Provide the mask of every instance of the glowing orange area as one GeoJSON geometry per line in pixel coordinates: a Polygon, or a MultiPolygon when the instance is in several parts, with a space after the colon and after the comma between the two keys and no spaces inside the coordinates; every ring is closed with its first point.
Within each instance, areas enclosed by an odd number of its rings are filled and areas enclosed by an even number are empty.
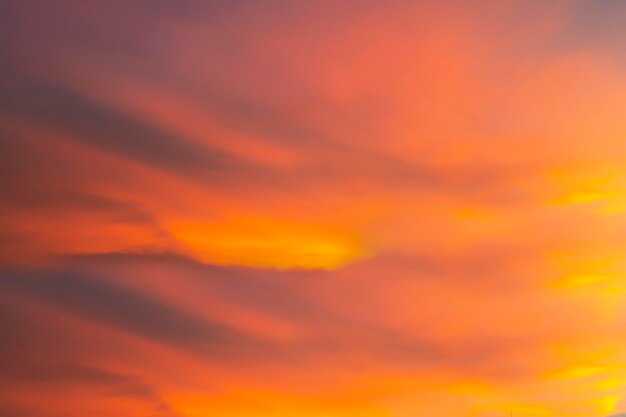
{"type": "Polygon", "coordinates": [[[607,173],[606,168],[602,167],[597,170],[599,172],[582,174],[575,171],[559,171],[551,174],[560,191],[552,202],[557,205],[577,205],[594,204],[600,207],[600,212],[607,214],[623,212],[626,208],[626,181],[620,172],[615,172],[614,169],[607,173]]]}
{"type": "Polygon", "coordinates": [[[171,228],[177,239],[185,245],[191,255],[204,262],[221,265],[240,265],[252,267],[272,267],[280,269],[296,268],[311,269],[335,269],[365,255],[364,249],[355,236],[347,232],[321,226],[307,225],[264,219],[244,219],[226,223],[202,223],[184,222],[173,224],[171,228]]]}

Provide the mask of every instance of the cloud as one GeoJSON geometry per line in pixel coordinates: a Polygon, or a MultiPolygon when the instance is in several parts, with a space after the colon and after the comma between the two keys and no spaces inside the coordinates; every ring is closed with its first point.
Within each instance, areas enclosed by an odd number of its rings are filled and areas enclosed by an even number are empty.
{"type": "Polygon", "coordinates": [[[408,415],[488,417],[507,414],[513,402],[526,413],[574,417],[615,414],[624,385],[624,289],[618,278],[624,276],[624,116],[626,83],[617,59],[623,54],[620,1],[326,1],[150,1],[8,0],[0,3],[0,398],[4,414],[50,417],[183,415],[258,416],[399,417],[408,415]]]}
{"type": "MultiPolygon", "coordinates": [[[[94,333],[84,332],[84,328],[74,327],[53,312],[35,307],[24,297],[9,296],[12,292],[3,286],[2,306],[0,310],[0,326],[3,336],[0,346],[0,397],[3,403],[0,414],[10,416],[79,416],[89,412],[95,400],[98,405],[98,413],[115,412],[116,404],[126,403],[138,411],[142,409],[150,416],[169,417],[179,416],[154,385],[148,382],[149,378],[122,371],[105,369],[98,363],[101,359],[97,352],[101,348],[115,346],[107,337],[98,341],[99,337],[92,339],[94,333]],[[48,402],[48,407],[41,407],[31,401],[34,396],[48,402]],[[58,401],[58,399],[72,397],[72,401],[58,401]]],[[[118,356],[109,350],[109,354],[119,360],[118,356]]],[[[2,284],[6,284],[3,275],[2,284]]]]}
{"type": "MultiPolygon", "coordinates": [[[[152,386],[144,383],[138,378],[131,375],[118,374],[105,370],[86,365],[74,363],[40,363],[34,364],[20,363],[18,367],[13,364],[8,366],[3,373],[4,384],[25,385],[34,390],[41,389],[49,385],[54,385],[56,389],[62,388],[69,391],[79,389],[83,390],[88,387],[94,390],[94,396],[101,392],[104,396],[126,398],[144,403],[149,407],[153,408],[155,415],[167,417],[179,416],[168,403],[164,401],[152,386]]],[[[36,414],[37,410],[30,410],[36,414]]],[[[76,413],[79,410],[71,410],[76,413]]]]}
{"type": "MultiPolygon", "coordinates": [[[[135,271],[157,267],[166,283],[180,282],[182,292],[180,301],[190,308],[224,318],[220,311],[234,308],[293,324],[298,331],[286,340],[258,339],[253,351],[237,350],[238,339],[230,341],[233,358],[240,361],[254,358],[265,363],[310,364],[325,358],[351,358],[367,367],[370,360],[389,367],[418,372],[434,366],[454,372],[470,369],[487,377],[504,378],[528,374],[534,366],[521,363],[510,355],[511,346],[525,346],[529,351],[541,344],[530,335],[514,335],[498,326],[478,335],[466,333],[445,337],[429,334],[437,326],[447,326],[449,321],[461,321],[465,318],[475,322],[482,320],[479,311],[460,310],[460,306],[433,304],[428,300],[418,301],[422,290],[436,291],[431,287],[433,279],[414,274],[414,264],[405,269],[391,269],[389,265],[398,266],[397,258],[382,258],[363,262],[339,271],[281,271],[207,265],[176,255],[143,255],[110,254],[77,257],[67,260],[72,269],[83,269],[96,276],[101,271],[125,276],[134,281],[135,271]],[[389,305],[381,304],[396,288],[401,292],[404,287],[407,300],[397,298],[397,302],[411,306],[414,330],[409,332],[388,324],[389,305]],[[346,286],[355,275],[360,281],[358,289],[346,286]],[[213,309],[203,305],[209,299],[221,300],[213,309]],[[383,283],[378,278],[385,270],[390,274],[383,283]],[[311,298],[308,292],[314,290],[319,296],[311,298]],[[450,345],[463,345],[464,349],[452,349],[450,345]]],[[[444,294],[449,285],[467,286],[468,291],[483,290],[488,277],[479,282],[473,277],[444,277],[457,270],[445,271],[442,267],[447,261],[434,258],[424,262],[429,271],[434,267],[444,294]]],[[[503,320],[524,320],[515,314],[503,314],[503,320]]],[[[134,285],[139,288],[152,285],[142,279],[137,279],[134,285]]],[[[484,255],[492,258],[495,252],[491,251],[484,255]]],[[[504,289],[492,289],[499,295],[504,289]]],[[[475,302],[478,297],[467,294],[475,302]]],[[[404,310],[396,308],[401,315],[404,310]]]]}
{"type": "MultiPolygon", "coordinates": [[[[380,316],[380,323],[358,313],[365,306],[377,307],[372,302],[377,290],[364,281],[360,304],[350,299],[350,289],[332,284],[333,274],[328,272],[266,271],[243,268],[226,268],[200,264],[192,260],[173,256],[113,254],[74,258],[63,270],[17,270],[5,272],[0,284],[11,293],[47,304],[76,316],[179,351],[211,363],[219,362],[237,367],[242,364],[285,367],[298,366],[311,366],[320,361],[337,362],[338,371],[351,362],[355,366],[381,366],[392,369],[403,369],[407,372],[426,372],[436,368],[456,372],[470,370],[489,378],[506,378],[527,373],[523,366],[511,363],[505,370],[499,367],[509,359],[507,351],[511,345],[532,345],[536,343],[530,339],[484,334],[480,336],[463,335],[454,338],[464,349],[452,349],[447,345],[453,341],[427,335],[431,329],[424,327],[417,332],[405,332],[385,324],[386,316],[380,316]],[[247,311],[246,315],[262,316],[277,322],[290,323],[297,331],[288,338],[273,339],[271,328],[252,328],[219,311],[247,311]],[[165,298],[157,292],[158,284],[150,291],[140,293],[135,289],[151,287],[150,281],[143,281],[155,267],[172,291],[183,291],[180,301],[165,298]],[[312,286],[322,292],[319,299],[311,299],[306,290],[312,286]],[[325,295],[328,290],[341,298],[341,304],[337,305],[325,295]],[[210,305],[212,299],[220,301],[214,307],[210,305]],[[191,289],[196,297],[190,299],[191,289]]],[[[430,315],[430,304],[417,303],[414,308],[414,315],[430,315]]],[[[438,317],[433,325],[443,325],[455,317],[454,307],[450,306],[448,315],[438,317]]],[[[390,279],[389,286],[397,285],[399,281],[390,279]]],[[[270,322],[260,322],[258,326],[268,326],[270,322]]]]}
{"type": "Polygon", "coordinates": [[[176,137],[91,100],[77,92],[61,85],[50,84],[40,80],[4,75],[5,84],[2,86],[3,94],[0,106],[5,115],[24,118],[34,125],[43,125],[63,133],[69,138],[175,173],[200,178],[219,178],[219,172],[249,172],[251,176],[262,175],[261,171],[219,151],[195,144],[176,137]]]}
{"type": "Polygon", "coordinates": [[[119,328],[142,337],[177,348],[183,348],[198,354],[217,354],[226,355],[240,348],[254,348],[253,340],[219,324],[207,322],[144,296],[126,290],[117,286],[83,276],[70,271],[29,272],[4,275],[2,285],[6,288],[33,296],[95,321],[119,328]]]}

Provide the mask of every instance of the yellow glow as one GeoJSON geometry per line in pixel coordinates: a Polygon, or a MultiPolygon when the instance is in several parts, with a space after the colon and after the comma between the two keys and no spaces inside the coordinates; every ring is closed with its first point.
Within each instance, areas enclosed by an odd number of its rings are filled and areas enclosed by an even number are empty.
{"type": "Polygon", "coordinates": [[[556,283],[556,287],[561,288],[576,288],[588,286],[606,280],[607,276],[603,274],[598,274],[591,273],[587,274],[576,274],[569,276],[567,276],[560,280],[556,283]]]}
{"type": "Polygon", "coordinates": [[[606,214],[613,214],[623,212],[626,208],[626,189],[623,185],[624,181],[620,176],[615,173],[608,173],[585,176],[577,176],[570,172],[554,172],[552,176],[556,183],[563,191],[555,198],[551,202],[556,205],[574,205],[592,203],[600,203],[599,212],[606,214]]]}
{"type": "Polygon", "coordinates": [[[598,412],[602,415],[607,415],[611,414],[615,412],[620,399],[620,397],[616,395],[610,395],[593,402],[598,408],[598,412]]]}
{"type": "Polygon", "coordinates": [[[620,198],[612,200],[606,204],[602,207],[601,212],[607,214],[614,214],[623,213],[626,209],[626,198],[620,195],[620,198]]]}
{"type": "Polygon", "coordinates": [[[240,220],[224,223],[211,223],[183,222],[172,225],[171,230],[178,240],[184,244],[191,255],[205,262],[224,265],[238,265],[258,267],[272,267],[282,269],[296,268],[309,269],[335,269],[363,256],[364,250],[356,237],[346,232],[332,228],[263,219],[238,219],[240,220]]]}
{"type": "Polygon", "coordinates": [[[588,203],[597,201],[604,200],[611,197],[611,194],[600,191],[588,190],[581,190],[579,191],[573,191],[565,194],[554,200],[555,204],[560,205],[580,204],[584,203],[588,203]]]}
{"type": "Polygon", "coordinates": [[[626,378],[611,377],[611,378],[604,379],[595,383],[594,385],[597,389],[602,390],[608,390],[623,389],[626,385],[626,378]]]}
{"type": "Polygon", "coordinates": [[[592,376],[597,375],[605,371],[605,367],[590,365],[578,365],[565,368],[548,375],[548,379],[563,380],[567,380],[584,378],[592,376]]]}
{"type": "Polygon", "coordinates": [[[626,282],[624,279],[624,275],[614,273],[610,274],[592,273],[586,274],[575,274],[567,276],[557,281],[554,285],[555,288],[562,289],[588,289],[592,286],[595,294],[609,296],[620,296],[626,293],[626,282]]]}
{"type": "Polygon", "coordinates": [[[600,256],[582,257],[575,254],[555,254],[553,258],[558,268],[568,271],[559,279],[552,283],[553,287],[559,289],[582,289],[593,288],[595,293],[606,295],[618,295],[623,294],[626,290],[626,267],[620,255],[616,253],[607,253],[600,256]]]}
{"type": "Polygon", "coordinates": [[[513,409],[515,415],[523,416],[544,417],[550,417],[555,415],[554,411],[545,405],[539,404],[526,404],[513,403],[509,404],[501,404],[481,407],[474,415],[482,417],[508,416],[513,409]]]}

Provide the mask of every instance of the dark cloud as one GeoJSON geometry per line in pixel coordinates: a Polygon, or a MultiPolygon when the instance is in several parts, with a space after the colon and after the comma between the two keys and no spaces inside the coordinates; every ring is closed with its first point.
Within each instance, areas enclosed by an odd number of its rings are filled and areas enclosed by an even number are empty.
{"type": "Polygon", "coordinates": [[[164,401],[153,387],[145,383],[138,377],[131,375],[115,373],[89,365],[69,362],[46,362],[22,361],[17,363],[13,362],[4,367],[0,375],[4,384],[27,386],[31,391],[45,390],[49,387],[54,386],[55,390],[64,389],[70,390],[79,388],[83,390],[90,389],[93,396],[124,397],[139,401],[151,406],[158,415],[169,416],[178,415],[168,403],[164,401]]]}
{"type": "MultiPolygon", "coordinates": [[[[315,368],[320,363],[333,364],[339,372],[351,369],[366,371],[371,367],[400,370],[406,375],[415,375],[432,370],[464,371],[468,374],[486,379],[521,378],[529,373],[529,365],[515,359],[516,351],[534,348],[529,340],[499,338],[486,334],[460,338],[443,345],[424,337],[403,333],[351,312],[352,307],[368,308],[368,299],[352,287],[341,285],[342,275],[323,271],[278,271],[205,265],[177,255],[143,255],[112,254],[65,258],[56,269],[22,269],[4,270],[0,275],[0,327],[0,393],[11,387],[28,387],[28,392],[35,393],[52,387],[65,393],[80,388],[82,395],[92,395],[102,402],[109,398],[124,397],[140,403],[154,411],[154,416],[171,417],[177,415],[143,375],[98,367],[98,356],[125,361],[123,338],[96,340],[89,330],[62,327],[68,322],[45,312],[49,308],[122,331],[177,350],[181,353],[245,374],[257,366],[282,370],[315,368]],[[157,268],[161,280],[190,281],[200,294],[205,291],[220,298],[223,302],[263,316],[284,319],[304,330],[303,335],[292,340],[279,341],[260,339],[209,319],[199,317],[137,291],[136,286],[122,287],[113,276],[118,273],[126,280],[143,279],[157,268]],[[337,310],[322,297],[309,291],[314,283],[323,283],[344,301],[346,309],[337,310]]],[[[29,415],[21,403],[5,402],[7,413],[29,415]]],[[[414,315],[420,315],[422,310],[420,296],[416,294],[414,315]]],[[[80,410],[69,407],[68,417],[79,415],[80,410]]],[[[38,417],[53,417],[40,413],[34,409],[30,415],[38,417]]],[[[393,273],[383,279],[393,286],[393,273]]]]}
{"type": "Polygon", "coordinates": [[[72,172],[71,166],[64,165],[60,170],[61,163],[53,150],[41,143],[37,146],[34,140],[27,135],[16,132],[0,122],[0,198],[9,198],[15,193],[19,191],[23,192],[27,189],[31,189],[39,184],[45,184],[54,179],[59,179],[62,174],[69,172],[76,178],[77,172],[72,172]]]}
{"type": "MultiPolygon", "coordinates": [[[[50,303],[85,318],[105,324],[144,338],[214,360],[234,360],[240,363],[253,359],[268,363],[307,363],[320,357],[334,356],[357,351],[394,361],[402,361],[405,366],[421,366],[429,362],[444,363],[448,360],[437,347],[426,341],[406,337],[381,327],[330,311],[324,306],[314,302],[301,291],[288,285],[288,280],[298,279],[290,273],[234,270],[202,265],[175,257],[167,259],[146,255],[115,255],[127,263],[146,261],[164,268],[171,267],[171,263],[185,262],[200,273],[191,279],[200,279],[208,292],[215,292],[227,302],[285,318],[307,329],[310,335],[299,341],[275,344],[258,340],[226,326],[193,316],[149,298],[85,274],[69,270],[55,271],[16,271],[3,274],[0,285],[7,290],[50,303]]],[[[190,279],[189,272],[176,265],[178,279],[190,279]]]]}
{"type": "Polygon", "coordinates": [[[49,314],[40,304],[36,306],[2,286],[3,291],[0,297],[0,330],[3,336],[0,341],[0,415],[48,417],[83,415],[88,412],[72,401],[64,402],[65,415],[59,409],[49,410],[33,405],[31,399],[13,395],[16,392],[27,392],[29,397],[62,395],[73,399],[79,391],[84,398],[92,398],[100,403],[105,399],[125,398],[144,405],[156,417],[173,417],[178,415],[153,387],[143,378],[137,375],[120,373],[104,369],[92,364],[94,356],[105,354],[119,360],[119,341],[90,339],[90,332],[78,332],[54,315],[49,314]]]}
{"type": "MultiPolygon", "coordinates": [[[[168,236],[168,232],[163,228],[154,214],[137,201],[111,197],[95,191],[107,182],[116,183],[123,181],[123,173],[111,172],[111,167],[107,164],[82,160],[59,146],[57,141],[16,129],[0,124],[0,212],[5,219],[14,218],[39,220],[44,219],[63,219],[76,216],[86,216],[93,221],[107,224],[122,223],[131,224],[143,228],[157,238],[168,236]]],[[[7,221],[4,231],[0,233],[0,246],[20,245],[37,239],[7,221]]]]}
{"type": "Polygon", "coordinates": [[[6,195],[0,200],[0,204],[12,209],[19,210],[23,213],[34,212],[44,213],[49,216],[58,214],[71,215],[85,213],[100,216],[109,221],[133,224],[150,228],[163,235],[167,234],[153,214],[149,211],[144,209],[137,203],[130,201],[118,200],[90,192],[72,189],[50,190],[39,190],[35,193],[33,189],[14,189],[12,193],[6,195]]]}
{"type": "Polygon", "coordinates": [[[7,247],[16,244],[23,243],[25,239],[24,237],[18,234],[12,233],[8,233],[5,231],[1,232],[0,233],[0,248],[5,247],[7,247]]]}
{"type": "Polygon", "coordinates": [[[574,23],[578,41],[604,42],[611,46],[622,47],[614,49],[617,51],[623,50],[626,33],[626,29],[624,26],[624,19],[626,16],[626,3],[622,0],[586,0],[578,3],[574,23]]]}
{"type": "Polygon", "coordinates": [[[569,53],[582,50],[591,50],[595,53],[600,53],[614,60],[616,64],[622,67],[626,65],[626,57],[624,53],[626,45],[626,27],[623,22],[626,17],[626,3],[622,0],[580,0],[572,3],[571,16],[556,37],[550,42],[546,42],[551,52],[555,51],[569,53]]]}
{"type": "MultiPolygon", "coordinates": [[[[36,246],[42,236],[34,236],[36,229],[20,226],[41,223],[47,220],[52,222],[71,219],[101,225],[130,225],[134,228],[138,228],[158,240],[170,239],[169,233],[161,224],[156,215],[139,202],[139,198],[116,198],[97,191],[107,182],[109,185],[122,182],[124,173],[111,171],[110,165],[82,160],[69,153],[56,141],[7,128],[0,125],[0,155],[0,221],[4,230],[0,234],[0,247],[5,247],[19,254],[25,248],[36,246]]],[[[0,256],[5,261],[7,256],[0,256]]]]}
{"type": "Polygon", "coordinates": [[[70,271],[23,271],[3,274],[0,283],[5,289],[14,291],[46,301],[84,317],[172,347],[186,349],[199,354],[228,355],[239,349],[248,349],[255,345],[253,340],[233,330],[216,323],[212,323],[168,306],[148,297],[127,290],[112,284],[82,276],[70,271]]]}
{"type": "Polygon", "coordinates": [[[52,385],[57,389],[62,388],[70,390],[78,387],[82,389],[89,388],[95,391],[93,395],[103,394],[110,397],[125,397],[143,402],[151,406],[157,414],[156,415],[169,417],[178,415],[167,402],[163,400],[153,387],[143,382],[137,377],[131,375],[115,373],[92,366],[69,362],[71,363],[34,363],[28,364],[22,363],[17,369],[10,369],[8,375],[6,370],[2,373],[10,384],[27,384],[32,390],[43,389],[52,385]]]}
{"type": "Polygon", "coordinates": [[[158,266],[174,280],[177,276],[193,282],[199,290],[216,295],[227,302],[267,313],[274,316],[287,318],[305,326],[315,326],[324,323],[334,326],[350,325],[343,318],[330,312],[321,304],[306,293],[307,282],[329,279],[326,271],[286,271],[264,270],[240,267],[224,267],[205,264],[176,254],[105,254],[103,255],[86,255],[69,257],[70,263],[88,270],[97,271],[102,267],[125,268],[158,266]]]}
{"type": "MultiPolygon", "coordinates": [[[[168,0],[153,5],[137,0],[123,7],[119,4],[106,7],[106,13],[94,13],[105,6],[99,3],[86,8],[70,2],[64,17],[60,17],[59,30],[69,32],[66,40],[54,42],[71,53],[61,65],[80,69],[80,73],[98,83],[97,73],[118,74],[131,83],[135,80],[165,97],[169,94],[188,100],[194,107],[229,128],[304,154],[317,156],[311,162],[291,169],[286,175],[250,163],[208,145],[202,146],[168,133],[154,125],[97,102],[71,87],[71,81],[58,84],[27,76],[19,70],[5,74],[6,84],[0,84],[0,108],[10,115],[18,115],[36,124],[63,132],[73,139],[169,172],[217,185],[260,186],[290,191],[314,188],[319,184],[342,180],[364,179],[391,189],[410,190],[436,190],[481,203],[520,201],[523,196],[510,186],[511,174],[518,168],[490,166],[484,163],[469,163],[459,168],[437,169],[424,162],[408,162],[359,145],[384,141],[388,130],[377,125],[389,104],[384,97],[369,97],[348,106],[329,100],[294,74],[248,44],[250,35],[243,32],[233,35],[231,18],[240,23],[248,20],[249,2],[210,2],[204,5],[194,1],[173,5],[168,0]],[[159,55],[155,39],[175,35],[166,22],[180,15],[192,19],[207,19],[212,22],[228,16],[227,25],[201,31],[198,35],[206,37],[207,48],[200,53],[199,62],[188,62],[185,66],[207,68],[202,77],[168,64],[171,57],[159,55]],[[340,132],[332,132],[323,125],[341,126],[340,132]],[[79,22],[95,20],[92,28],[79,22]],[[154,33],[154,39],[143,39],[146,33],[154,33]],[[103,68],[96,70],[91,66],[94,61],[103,68]],[[130,45],[136,45],[134,50],[127,51],[130,45]],[[171,9],[171,16],[162,12],[171,9]],[[363,117],[364,111],[372,117],[363,117]]],[[[282,16],[282,2],[275,2],[266,10],[252,9],[263,16],[282,16]]],[[[29,46],[13,43],[16,49],[25,49],[29,46]]],[[[307,8],[295,7],[297,14],[303,13],[307,8]]],[[[207,138],[207,142],[223,140],[219,137],[207,138]]],[[[346,192],[359,192],[346,185],[346,192]]],[[[34,49],[44,49],[43,41],[34,49]]],[[[45,26],[50,24],[49,19],[42,19],[45,26]]],[[[49,10],[56,17],[58,10],[49,10]]]]}
{"type": "Polygon", "coordinates": [[[41,410],[38,410],[32,407],[24,407],[22,406],[9,404],[10,399],[4,399],[5,404],[0,405],[0,416],[5,417],[45,417],[41,410]]]}
{"type": "MultiPolygon", "coordinates": [[[[374,261],[365,262],[363,266],[355,266],[355,273],[364,275],[357,281],[364,289],[343,285],[341,274],[324,271],[290,271],[258,270],[240,267],[222,267],[204,264],[173,254],[150,255],[144,254],[107,254],[109,255],[77,256],[68,258],[70,267],[92,271],[126,269],[135,273],[143,268],[158,266],[160,271],[171,279],[190,280],[198,291],[216,296],[225,302],[272,317],[282,318],[306,331],[306,337],[289,342],[259,344],[253,355],[262,362],[297,365],[334,357],[354,358],[373,357],[387,365],[417,372],[430,367],[470,370],[480,374],[493,376],[504,362],[507,374],[519,376],[528,372],[529,367],[512,359],[509,354],[519,347],[533,348],[535,341],[485,334],[462,338],[453,345],[465,346],[463,350],[454,350],[421,336],[407,335],[373,322],[369,317],[359,317],[358,313],[369,307],[376,309],[369,298],[376,287],[367,288],[371,283],[367,277],[380,283],[381,276],[371,272],[382,267],[374,261]],[[338,298],[344,300],[346,311],[337,311],[323,298],[312,296],[311,288],[324,288],[338,298]]],[[[415,279],[414,274],[407,274],[408,269],[404,273],[394,270],[385,276],[386,287],[415,279]]],[[[444,260],[433,259],[423,265],[431,272],[436,271],[442,275],[444,260]]],[[[414,315],[431,314],[421,305],[420,294],[416,293],[414,315]]],[[[447,314],[465,314],[462,306],[449,305],[447,314]]],[[[466,273],[474,273],[471,266],[459,265],[458,269],[466,273]]],[[[481,273],[485,267],[479,263],[477,273],[481,273]]],[[[474,276],[462,279],[474,281],[474,276]]],[[[500,288],[489,288],[497,293],[500,288]]],[[[416,268],[412,263],[407,268],[416,268]]]]}
{"type": "Polygon", "coordinates": [[[151,125],[132,118],[111,108],[96,102],[75,91],[61,85],[21,76],[3,76],[0,86],[0,111],[9,116],[24,118],[33,125],[47,128],[64,133],[71,139],[174,173],[204,179],[227,180],[231,176],[246,175],[252,177],[264,174],[261,170],[220,151],[187,141],[179,137],[173,136],[151,125]]]}
{"type": "MultiPolygon", "coordinates": [[[[70,31],[61,47],[72,52],[61,66],[77,67],[86,78],[97,77],[97,73],[118,74],[129,82],[137,81],[165,97],[172,94],[185,99],[197,109],[229,128],[304,154],[318,156],[303,166],[293,168],[285,175],[248,163],[210,146],[201,146],[172,135],[153,125],[96,102],[75,89],[60,85],[10,73],[4,77],[9,85],[0,104],[8,111],[48,127],[61,130],[74,139],[167,171],[219,185],[259,185],[292,191],[338,180],[363,179],[395,189],[409,190],[434,189],[483,203],[519,201],[523,197],[510,186],[511,175],[520,167],[499,167],[477,162],[446,170],[433,168],[426,162],[408,162],[359,145],[363,143],[378,143],[387,139],[388,130],[376,125],[384,122],[385,109],[391,104],[383,96],[368,97],[346,105],[334,102],[313,89],[294,73],[257,50],[249,41],[250,35],[241,30],[251,10],[271,21],[283,17],[285,2],[276,2],[265,8],[252,7],[250,2],[211,2],[204,4],[193,1],[172,5],[168,0],[154,4],[138,1],[106,7],[106,12],[94,13],[106,5],[98,3],[85,8],[70,2],[59,24],[61,31],[70,31]],[[196,36],[205,37],[207,46],[198,56],[199,62],[191,61],[182,67],[206,68],[201,77],[169,63],[171,57],[159,55],[155,39],[176,35],[166,23],[180,15],[195,21],[207,19],[213,23],[225,18],[225,25],[203,30],[196,36]],[[118,55],[136,43],[138,50],[118,55]],[[84,27],[84,19],[94,21],[93,27],[84,27]],[[324,126],[340,126],[339,131],[331,131],[324,126]],[[96,70],[90,66],[95,60],[102,69],[96,70]],[[82,51],[88,51],[89,59],[81,58],[82,51]],[[153,39],[143,39],[146,33],[153,33],[153,39]],[[234,21],[241,24],[233,34],[234,21]],[[99,38],[110,39],[111,45],[99,38]],[[98,36],[89,35],[97,30],[98,36]]],[[[301,19],[308,8],[289,6],[301,19]]],[[[223,139],[215,137],[206,140],[216,142],[223,139]]],[[[45,26],[51,24],[47,19],[42,19],[45,26]]],[[[49,10],[55,17],[58,10],[49,10]]]]}
{"type": "MultiPolygon", "coordinates": [[[[84,318],[117,328],[140,337],[205,358],[239,366],[245,363],[264,365],[298,366],[335,358],[344,358],[345,366],[355,366],[364,358],[376,358],[376,362],[411,372],[419,372],[429,368],[464,370],[487,377],[520,376],[528,373],[530,368],[511,357],[517,349],[533,349],[536,341],[522,338],[505,338],[497,335],[481,334],[474,337],[462,337],[451,345],[464,347],[458,350],[421,336],[405,334],[372,322],[369,316],[359,317],[358,312],[369,307],[377,308],[366,295],[377,287],[358,291],[340,284],[342,279],[326,271],[279,271],[221,267],[206,265],[175,255],[145,255],[111,254],[91,256],[75,256],[66,260],[67,266],[61,270],[17,271],[5,272],[0,284],[6,291],[49,303],[84,318]],[[172,280],[190,280],[198,291],[220,298],[223,302],[291,322],[306,332],[303,336],[291,341],[278,342],[261,340],[219,323],[197,317],[149,297],[119,286],[102,278],[122,271],[129,280],[155,268],[172,280]],[[310,290],[318,282],[340,299],[344,299],[346,310],[338,311],[321,298],[312,296],[310,290]]],[[[415,315],[426,314],[433,316],[428,307],[421,307],[419,296],[416,292],[415,315]]],[[[446,314],[465,314],[462,307],[450,305],[446,314]]],[[[404,274],[397,278],[392,274],[386,278],[387,285],[392,286],[399,279],[404,280],[404,274]]],[[[368,280],[363,280],[362,285],[369,285],[368,280]]]]}

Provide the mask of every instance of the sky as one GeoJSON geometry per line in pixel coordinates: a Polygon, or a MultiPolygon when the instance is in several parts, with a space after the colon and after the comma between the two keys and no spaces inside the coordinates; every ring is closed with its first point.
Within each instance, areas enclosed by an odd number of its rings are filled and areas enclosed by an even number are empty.
{"type": "Polygon", "coordinates": [[[491,417],[618,417],[626,410],[626,0],[56,0],[2,0],[0,8],[0,417],[491,417]]]}

